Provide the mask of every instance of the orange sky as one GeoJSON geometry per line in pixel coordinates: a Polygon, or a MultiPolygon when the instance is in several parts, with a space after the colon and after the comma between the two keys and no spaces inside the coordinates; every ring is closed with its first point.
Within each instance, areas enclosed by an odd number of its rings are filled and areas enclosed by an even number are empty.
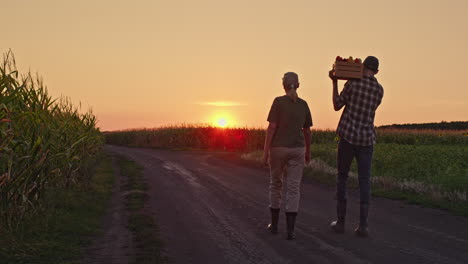
{"type": "Polygon", "coordinates": [[[68,1],[64,0],[18,0],[2,2],[0,6],[3,24],[0,36],[0,51],[5,52],[10,48],[14,51],[19,69],[37,71],[43,76],[52,96],[70,96],[73,102],[92,108],[99,119],[101,130],[149,127],[171,124],[192,123],[211,123],[216,118],[226,118],[231,125],[264,127],[269,108],[274,98],[283,94],[281,79],[284,72],[294,71],[299,74],[301,85],[297,93],[309,103],[316,128],[335,128],[340,114],[333,110],[331,99],[331,82],[326,75],[336,56],[364,58],[368,55],[376,55],[381,61],[380,72],[377,76],[385,90],[383,102],[376,115],[376,125],[412,122],[429,122],[468,120],[468,89],[464,78],[468,61],[468,0],[430,1],[404,0],[384,1],[326,1],[224,0],[170,1],[144,0],[133,1],[101,0],[68,1]]]}

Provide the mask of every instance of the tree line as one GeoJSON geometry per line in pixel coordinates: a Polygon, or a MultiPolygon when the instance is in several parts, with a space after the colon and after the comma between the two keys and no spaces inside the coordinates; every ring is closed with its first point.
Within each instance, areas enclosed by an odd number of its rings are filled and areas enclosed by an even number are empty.
{"type": "Polygon", "coordinates": [[[377,128],[381,128],[385,129],[387,128],[404,129],[421,129],[442,130],[468,130],[468,121],[456,121],[450,122],[442,121],[438,123],[437,122],[431,123],[420,123],[400,124],[396,124],[380,126],[377,128]]]}

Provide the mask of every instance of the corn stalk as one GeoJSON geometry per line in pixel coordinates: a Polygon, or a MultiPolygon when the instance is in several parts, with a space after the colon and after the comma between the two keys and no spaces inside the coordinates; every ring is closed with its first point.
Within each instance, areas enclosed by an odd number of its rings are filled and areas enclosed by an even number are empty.
{"type": "Polygon", "coordinates": [[[59,187],[68,187],[78,183],[89,181],[89,171],[95,157],[101,150],[103,143],[103,138],[100,132],[96,127],[97,120],[91,111],[82,114],[66,98],[54,99],[48,95],[46,87],[40,77],[34,77],[29,73],[20,77],[15,65],[15,58],[10,50],[3,58],[3,63],[0,67],[0,221],[9,226],[20,221],[27,213],[32,213],[40,206],[41,198],[48,189],[59,187]]]}

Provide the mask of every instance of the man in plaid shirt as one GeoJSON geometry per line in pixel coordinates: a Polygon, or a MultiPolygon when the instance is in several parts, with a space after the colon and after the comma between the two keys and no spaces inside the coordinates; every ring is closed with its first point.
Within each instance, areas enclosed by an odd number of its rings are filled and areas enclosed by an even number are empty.
{"type": "Polygon", "coordinates": [[[375,112],[381,102],[383,95],[383,88],[378,82],[374,75],[378,73],[379,62],[377,58],[369,55],[364,61],[364,78],[349,80],[345,85],[341,93],[338,96],[337,79],[331,70],[329,75],[333,82],[333,102],[335,111],[339,111],[343,106],[345,107],[338,124],[337,133],[340,139],[338,144],[337,165],[338,170],[336,195],[337,201],[337,220],[331,223],[331,228],[338,233],[344,233],[345,227],[346,206],[347,202],[346,191],[346,184],[351,163],[355,156],[357,162],[359,179],[360,199],[360,225],[354,230],[356,235],[364,237],[368,236],[368,215],[370,196],[370,179],[373,148],[376,138],[374,124],[375,112]]]}

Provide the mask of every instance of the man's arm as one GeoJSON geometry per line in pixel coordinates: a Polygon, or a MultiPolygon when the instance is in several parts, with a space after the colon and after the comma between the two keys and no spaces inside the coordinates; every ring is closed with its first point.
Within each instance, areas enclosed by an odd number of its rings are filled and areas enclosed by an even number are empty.
{"type": "Polygon", "coordinates": [[[337,111],[341,109],[344,105],[344,103],[342,103],[340,99],[340,95],[338,93],[338,81],[334,74],[333,70],[332,69],[329,73],[329,76],[332,81],[333,85],[332,100],[333,100],[334,110],[337,111]]]}
{"type": "Polygon", "coordinates": [[[342,104],[341,107],[338,103],[339,93],[338,95],[338,90],[337,86],[338,86],[336,78],[334,81],[333,79],[333,100],[334,110],[336,111],[340,110],[343,106],[342,104]]]}
{"type": "Polygon", "coordinates": [[[305,161],[307,165],[310,162],[311,158],[310,148],[311,144],[311,131],[310,127],[306,127],[308,128],[303,128],[303,133],[305,141],[305,161]]]}
{"type": "Polygon", "coordinates": [[[277,127],[276,123],[272,122],[270,122],[266,132],[266,136],[264,146],[263,162],[264,166],[268,166],[269,152],[274,134],[275,134],[277,127]]]}

